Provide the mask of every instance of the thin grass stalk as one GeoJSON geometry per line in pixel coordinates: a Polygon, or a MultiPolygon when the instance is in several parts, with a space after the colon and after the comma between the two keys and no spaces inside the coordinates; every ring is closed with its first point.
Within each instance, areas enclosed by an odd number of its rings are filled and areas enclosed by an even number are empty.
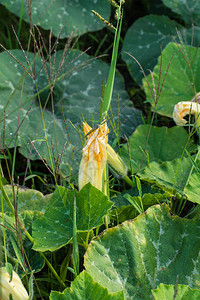
{"type": "MultiPolygon", "coordinates": [[[[57,186],[55,171],[52,158],[51,155],[49,144],[47,136],[46,128],[45,124],[45,120],[44,119],[42,106],[41,102],[40,97],[38,97],[39,101],[40,111],[41,111],[41,115],[43,126],[45,137],[45,139],[47,147],[48,155],[50,160],[50,164],[53,174],[55,181],[55,183],[57,186]]],[[[36,81],[35,82],[37,92],[38,90],[38,89],[36,81]]]]}
{"type": "Polygon", "coordinates": [[[11,178],[14,179],[15,164],[16,160],[17,145],[18,139],[18,135],[17,133],[16,138],[14,149],[13,159],[12,166],[11,178]]]}
{"type": "MultiPolygon", "coordinates": [[[[124,16],[121,16],[121,17],[117,22],[117,27],[115,33],[113,48],[112,55],[111,63],[109,73],[105,91],[104,99],[103,104],[103,119],[106,119],[110,105],[112,97],[114,82],[116,67],[118,52],[120,38],[122,23],[122,18],[124,16]]],[[[120,12],[121,10],[121,0],[120,2],[120,12]]]]}
{"type": "Polygon", "coordinates": [[[5,258],[5,262],[7,265],[7,255],[6,244],[5,229],[5,224],[4,211],[3,198],[2,187],[1,190],[1,201],[2,215],[3,231],[3,243],[5,258]]]}

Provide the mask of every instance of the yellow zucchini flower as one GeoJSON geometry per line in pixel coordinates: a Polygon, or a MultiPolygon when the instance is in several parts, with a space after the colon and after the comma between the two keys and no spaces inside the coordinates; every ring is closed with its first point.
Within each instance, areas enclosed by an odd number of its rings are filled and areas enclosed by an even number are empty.
{"type": "Polygon", "coordinates": [[[15,300],[27,300],[29,297],[27,292],[21,281],[21,280],[16,272],[13,271],[12,280],[13,281],[10,281],[10,277],[8,271],[7,273],[6,267],[1,267],[0,270],[0,300],[9,300],[9,295],[12,294],[12,299],[15,300]]]}
{"type": "Polygon", "coordinates": [[[79,189],[80,189],[89,182],[98,189],[102,191],[103,183],[103,172],[107,161],[115,171],[119,173],[120,175],[125,176],[127,172],[127,168],[126,167],[118,155],[108,143],[108,136],[109,130],[106,122],[101,125],[94,131],[87,123],[83,123],[83,130],[85,135],[87,135],[87,142],[82,151],[82,159],[80,164],[79,173],[79,189]]]}
{"type": "Polygon", "coordinates": [[[186,102],[180,102],[175,105],[173,113],[173,118],[176,124],[180,126],[184,125],[188,122],[183,118],[187,115],[190,114],[194,114],[196,122],[199,127],[200,123],[200,119],[199,117],[200,111],[200,104],[196,102],[188,101],[184,101],[186,102]]]}
{"type": "Polygon", "coordinates": [[[83,130],[85,135],[87,135],[88,140],[85,146],[82,150],[82,159],[80,164],[79,173],[79,189],[80,189],[89,182],[98,189],[102,190],[103,173],[107,159],[107,155],[106,146],[108,142],[108,136],[109,130],[106,123],[104,123],[97,128],[96,130],[92,131],[92,129],[87,123],[83,123],[83,130]]]}

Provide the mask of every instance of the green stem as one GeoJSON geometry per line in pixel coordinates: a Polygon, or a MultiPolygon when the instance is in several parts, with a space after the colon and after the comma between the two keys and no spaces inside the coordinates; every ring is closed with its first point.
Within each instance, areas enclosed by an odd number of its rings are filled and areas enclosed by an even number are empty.
{"type": "Polygon", "coordinates": [[[90,233],[92,231],[88,231],[86,237],[86,239],[84,245],[85,250],[87,250],[88,244],[90,233]]]}
{"type": "Polygon", "coordinates": [[[6,201],[13,215],[15,215],[15,211],[13,206],[8,196],[7,195],[7,194],[2,183],[2,178],[0,174],[0,188],[4,198],[6,201]]]}
{"type": "Polygon", "coordinates": [[[52,265],[42,252],[39,252],[42,257],[44,258],[46,263],[53,274],[60,284],[64,287],[66,287],[64,283],[60,278],[55,270],[52,265]]]}
{"type": "MultiPolygon", "coordinates": [[[[113,90],[114,82],[116,67],[118,52],[120,38],[122,23],[122,13],[121,13],[121,17],[117,22],[117,28],[115,34],[114,40],[113,47],[111,62],[108,78],[106,85],[105,93],[103,103],[103,110],[102,108],[103,114],[102,112],[103,119],[106,119],[107,117],[108,111],[110,106],[112,95],[113,90]]],[[[119,7],[120,13],[121,11],[121,0],[120,2],[120,9],[119,7]]]]}
{"type": "MultiPolygon", "coordinates": [[[[106,162],[106,164],[104,168],[103,175],[103,180],[104,190],[104,194],[109,198],[110,198],[109,183],[108,165],[108,162],[106,162]]],[[[108,230],[109,218],[109,211],[106,216],[105,214],[105,225],[108,230]]]]}
{"type": "Polygon", "coordinates": [[[73,217],[73,263],[74,267],[75,277],[78,276],[79,272],[79,250],[78,245],[77,234],[76,217],[76,199],[74,195],[74,200],[73,217]]]}
{"type": "Polygon", "coordinates": [[[134,184],[130,178],[126,175],[126,176],[123,177],[124,181],[132,187],[134,184]]]}
{"type": "Polygon", "coordinates": [[[11,177],[13,180],[14,176],[15,165],[16,157],[17,146],[18,138],[18,134],[16,134],[16,138],[14,150],[13,160],[12,169],[11,177]]]}
{"type": "Polygon", "coordinates": [[[107,230],[109,227],[108,223],[109,225],[109,218],[108,214],[106,215],[105,216],[105,226],[107,230]]]}
{"type": "Polygon", "coordinates": [[[109,181],[108,166],[108,162],[106,162],[103,173],[103,180],[102,178],[103,182],[102,184],[103,186],[103,193],[110,198],[109,185],[109,181]]]}

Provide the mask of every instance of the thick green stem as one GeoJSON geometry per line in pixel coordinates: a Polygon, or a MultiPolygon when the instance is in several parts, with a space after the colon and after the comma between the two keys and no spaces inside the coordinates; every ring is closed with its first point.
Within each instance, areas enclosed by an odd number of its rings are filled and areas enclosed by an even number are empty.
{"type": "Polygon", "coordinates": [[[74,196],[74,201],[73,218],[73,263],[74,267],[75,277],[78,276],[79,272],[79,252],[78,243],[77,234],[76,217],[76,199],[74,196]]]}
{"type": "Polygon", "coordinates": [[[132,187],[134,184],[132,180],[127,176],[127,175],[123,177],[124,181],[132,187]]]}
{"type": "Polygon", "coordinates": [[[117,28],[115,34],[114,40],[113,47],[111,62],[109,73],[104,96],[102,112],[103,119],[105,119],[107,118],[108,110],[109,110],[112,97],[114,82],[116,67],[118,52],[120,37],[122,24],[122,20],[121,5],[121,0],[120,3],[120,8],[121,18],[118,18],[117,24],[117,28]]]}

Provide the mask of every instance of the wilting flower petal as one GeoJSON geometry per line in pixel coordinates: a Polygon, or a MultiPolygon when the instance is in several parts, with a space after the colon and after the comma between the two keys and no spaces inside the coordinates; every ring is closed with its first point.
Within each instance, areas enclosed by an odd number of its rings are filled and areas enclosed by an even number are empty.
{"type": "Polygon", "coordinates": [[[13,294],[12,295],[13,300],[25,300],[29,298],[28,294],[22,283],[20,278],[19,277],[16,272],[13,271],[12,281],[10,281],[10,277],[8,271],[7,273],[6,267],[1,267],[0,270],[0,300],[9,300],[9,294],[13,294]]]}
{"type": "Polygon", "coordinates": [[[175,105],[173,113],[173,118],[176,123],[176,124],[181,126],[186,124],[188,122],[183,118],[187,115],[190,114],[194,114],[195,116],[196,121],[199,126],[199,124],[200,104],[196,102],[186,101],[184,102],[180,102],[175,105]]]}
{"type": "Polygon", "coordinates": [[[96,130],[92,131],[91,127],[87,123],[83,123],[83,130],[85,134],[88,134],[88,140],[85,146],[82,150],[82,159],[80,164],[79,173],[79,189],[89,182],[94,186],[100,190],[102,190],[102,185],[103,173],[107,159],[107,154],[106,147],[108,140],[108,136],[109,130],[106,123],[104,123],[97,128],[96,130]]]}
{"type": "Polygon", "coordinates": [[[108,143],[107,145],[107,150],[108,162],[111,167],[120,175],[124,177],[125,176],[127,175],[127,168],[126,166],[120,157],[108,143]]]}

